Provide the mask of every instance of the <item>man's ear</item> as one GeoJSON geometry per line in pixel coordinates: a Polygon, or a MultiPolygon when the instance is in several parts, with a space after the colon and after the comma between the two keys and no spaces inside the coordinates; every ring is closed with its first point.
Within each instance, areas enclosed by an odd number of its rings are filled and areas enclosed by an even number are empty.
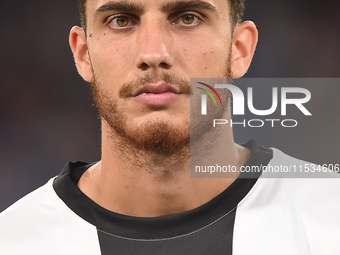
{"type": "Polygon", "coordinates": [[[91,82],[93,77],[92,67],[91,66],[90,57],[88,51],[88,47],[86,41],[86,35],[84,29],[76,26],[71,29],[69,39],[69,43],[73,53],[76,65],[78,72],[87,82],[91,82]]]}
{"type": "Polygon", "coordinates": [[[246,21],[239,24],[235,27],[233,35],[232,54],[231,64],[232,74],[233,74],[232,78],[239,78],[243,76],[247,71],[251,63],[255,50],[258,40],[258,32],[256,27],[254,23],[250,21],[246,21]]]}

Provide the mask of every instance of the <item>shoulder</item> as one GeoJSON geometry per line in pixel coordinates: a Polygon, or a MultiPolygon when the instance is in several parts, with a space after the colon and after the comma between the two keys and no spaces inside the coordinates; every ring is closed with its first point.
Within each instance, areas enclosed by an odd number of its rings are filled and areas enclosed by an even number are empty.
{"type": "Polygon", "coordinates": [[[272,178],[276,177],[291,178],[311,178],[315,179],[326,178],[340,178],[340,175],[337,173],[339,169],[339,164],[335,165],[325,165],[320,165],[305,161],[288,155],[276,148],[271,148],[273,152],[273,157],[270,161],[268,165],[267,171],[264,171],[263,177],[267,177],[272,178]]]}
{"type": "MultiPolygon", "coordinates": [[[[53,178],[43,186],[32,192],[21,199],[0,214],[0,254],[4,255],[27,254],[79,254],[79,251],[73,251],[72,244],[77,243],[78,248],[83,244],[85,248],[87,243],[92,243],[96,238],[96,231],[95,227],[86,222],[71,211],[56,194],[53,188],[53,178]]],[[[84,250],[82,254],[87,254],[84,250]]]]}
{"type": "Polygon", "coordinates": [[[316,212],[320,212],[325,209],[337,211],[340,219],[340,203],[335,201],[340,201],[340,174],[330,171],[330,169],[302,160],[290,156],[277,149],[273,148],[273,157],[266,170],[259,179],[258,184],[257,182],[258,187],[274,193],[270,192],[272,197],[279,196],[280,200],[294,205],[298,209],[303,209],[307,207],[309,212],[314,207],[320,208],[316,212]]]}
{"type": "Polygon", "coordinates": [[[53,191],[52,185],[53,179],[50,179],[48,183],[34,191],[22,198],[5,210],[0,214],[0,223],[2,227],[0,233],[3,234],[4,227],[11,226],[11,228],[21,225],[19,224],[25,222],[27,223],[22,226],[29,224],[28,219],[33,220],[37,218],[41,219],[41,216],[47,216],[48,214],[44,215],[44,209],[49,211],[53,205],[54,209],[54,212],[57,207],[58,200],[53,191]]]}
{"type": "Polygon", "coordinates": [[[270,247],[274,249],[279,247],[288,254],[301,254],[307,251],[317,254],[337,254],[340,250],[340,245],[338,241],[340,237],[340,175],[329,171],[319,172],[311,172],[313,164],[290,156],[273,147],[273,158],[267,165],[281,170],[275,174],[264,172],[247,196],[240,204],[238,209],[239,215],[237,222],[251,232],[252,227],[259,234],[259,238],[253,238],[253,245],[260,250],[270,241],[270,247]],[[292,168],[309,167],[304,174],[292,174],[289,172],[283,172],[282,167],[292,168]]]}

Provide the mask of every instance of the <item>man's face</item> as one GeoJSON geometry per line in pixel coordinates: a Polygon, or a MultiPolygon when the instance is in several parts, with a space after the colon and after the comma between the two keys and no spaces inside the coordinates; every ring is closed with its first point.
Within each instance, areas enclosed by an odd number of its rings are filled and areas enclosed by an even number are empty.
{"type": "Polygon", "coordinates": [[[147,150],[166,151],[176,150],[190,141],[190,78],[205,77],[224,77],[228,72],[228,58],[230,53],[231,31],[227,0],[199,0],[194,1],[182,0],[132,0],[128,1],[88,0],[87,11],[87,44],[93,73],[85,75],[93,84],[94,97],[101,116],[104,120],[104,125],[108,125],[114,133],[147,150]]]}

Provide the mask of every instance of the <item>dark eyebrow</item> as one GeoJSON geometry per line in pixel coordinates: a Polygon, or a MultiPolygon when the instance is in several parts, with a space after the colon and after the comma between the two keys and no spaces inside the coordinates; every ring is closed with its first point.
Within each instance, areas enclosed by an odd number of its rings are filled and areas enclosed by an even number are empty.
{"type": "Polygon", "coordinates": [[[119,11],[128,12],[143,13],[144,11],[144,7],[143,5],[139,3],[135,3],[127,1],[120,1],[118,2],[112,1],[109,2],[99,7],[94,13],[94,20],[99,14],[104,13],[110,11],[119,11]]]}
{"type": "Polygon", "coordinates": [[[162,12],[168,12],[179,11],[189,9],[198,9],[207,10],[212,12],[216,15],[218,16],[218,12],[217,8],[213,5],[207,2],[201,0],[198,0],[194,1],[175,1],[166,3],[161,9],[162,12]]]}

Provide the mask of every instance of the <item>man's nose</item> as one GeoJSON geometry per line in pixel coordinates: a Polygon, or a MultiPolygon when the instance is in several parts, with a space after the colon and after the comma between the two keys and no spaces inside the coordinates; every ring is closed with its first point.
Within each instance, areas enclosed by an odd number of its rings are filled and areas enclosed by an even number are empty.
{"type": "Polygon", "coordinates": [[[136,59],[136,66],[140,69],[144,70],[161,68],[165,69],[169,69],[173,66],[174,62],[170,47],[171,47],[171,39],[166,27],[167,24],[161,25],[155,18],[151,18],[141,25],[139,40],[139,43],[137,47],[139,47],[139,51],[138,55],[136,59]]]}

